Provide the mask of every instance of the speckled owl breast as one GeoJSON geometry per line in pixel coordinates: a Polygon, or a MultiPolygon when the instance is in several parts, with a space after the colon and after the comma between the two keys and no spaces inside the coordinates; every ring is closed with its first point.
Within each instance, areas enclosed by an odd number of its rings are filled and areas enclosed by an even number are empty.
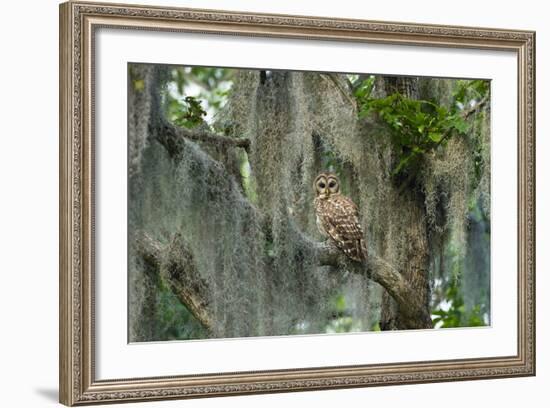
{"type": "Polygon", "coordinates": [[[315,180],[314,186],[316,193],[316,197],[314,201],[314,206],[316,214],[316,223],[321,234],[329,238],[346,256],[355,261],[361,262],[367,259],[366,243],[361,225],[359,221],[359,216],[358,209],[354,202],[349,198],[340,193],[339,181],[336,175],[329,173],[321,173],[315,180]]]}

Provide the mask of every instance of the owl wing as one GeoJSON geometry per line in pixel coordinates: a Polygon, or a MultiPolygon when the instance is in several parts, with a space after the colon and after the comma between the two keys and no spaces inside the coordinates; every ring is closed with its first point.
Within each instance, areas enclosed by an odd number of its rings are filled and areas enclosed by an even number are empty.
{"type": "Polygon", "coordinates": [[[345,255],[354,260],[360,262],[366,260],[366,245],[362,228],[359,220],[359,216],[357,207],[353,201],[347,197],[343,196],[336,196],[331,200],[331,210],[325,218],[325,231],[336,244],[339,249],[343,251],[345,255]]]}

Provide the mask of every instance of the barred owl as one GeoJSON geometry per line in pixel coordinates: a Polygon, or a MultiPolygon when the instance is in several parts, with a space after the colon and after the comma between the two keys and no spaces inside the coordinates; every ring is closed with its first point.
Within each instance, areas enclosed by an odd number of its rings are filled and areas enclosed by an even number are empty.
{"type": "Polygon", "coordinates": [[[314,184],[316,195],[314,203],[317,225],[322,235],[326,236],[349,258],[355,261],[361,262],[367,260],[367,250],[363,232],[359,220],[358,209],[354,202],[349,198],[340,194],[340,185],[338,177],[331,173],[321,173],[316,178],[314,184]]]}

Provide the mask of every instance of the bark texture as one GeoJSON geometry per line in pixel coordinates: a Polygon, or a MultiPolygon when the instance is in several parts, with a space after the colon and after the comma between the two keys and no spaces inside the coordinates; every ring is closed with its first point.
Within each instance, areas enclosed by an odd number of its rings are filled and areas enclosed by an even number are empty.
{"type": "MultiPolygon", "coordinates": [[[[415,295],[415,299],[418,303],[418,308],[412,313],[407,304],[396,302],[396,298],[388,290],[383,294],[381,319],[380,324],[382,330],[432,328],[433,326],[430,315],[429,302],[430,295],[429,274],[429,256],[428,233],[426,222],[427,217],[422,196],[414,185],[416,181],[413,177],[409,177],[397,184],[392,193],[396,197],[392,201],[392,212],[399,213],[402,221],[399,225],[399,231],[392,231],[392,236],[401,235],[406,244],[402,249],[403,253],[397,256],[406,259],[400,272],[404,280],[415,295]]],[[[389,77],[381,84],[387,95],[399,93],[411,99],[419,99],[419,79],[406,77],[389,77]]]]}

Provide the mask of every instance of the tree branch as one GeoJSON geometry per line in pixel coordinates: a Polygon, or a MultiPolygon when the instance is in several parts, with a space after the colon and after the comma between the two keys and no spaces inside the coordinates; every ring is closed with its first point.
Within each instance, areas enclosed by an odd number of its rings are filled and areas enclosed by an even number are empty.
{"type": "Polygon", "coordinates": [[[346,99],[354,109],[355,110],[357,110],[357,104],[355,100],[350,96],[350,92],[345,90],[342,86],[340,82],[337,74],[329,73],[327,74],[321,74],[321,77],[327,80],[333,84],[338,90],[344,99],[346,99]]]}
{"type": "MultiPolygon", "coordinates": [[[[482,109],[485,104],[489,101],[489,94],[486,94],[481,100],[469,109],[462,112],[461,111],[461,115],[463,119],[467,119],[473,114],[482,109]]],[[[453,133],[453,128],[449,128],[443,135],[437,144],[436,147],[440,145],[450,137],[453,133]]]]}
{"type": "Polygon", "coordinates": [[[405,321],[410,328],[432,328],[431,316],[425,314],[424,308],[416,293],[401,274],[389,263],[385,260],[373,254],[369,254],[368,260],[362,263],[351,261],[338,249],[329,243],[324,243],[316,242],[303,235],[301,236],[313,249],[320,266],[328,266],[339,267],[346,266],[351,272],[359,274],[369,278],[381,285],[397,303],[403,316],[405,321]]]}
{"type": "MultiPolygon", "coordinates": [[[[135,242],[138,253],[149,266],[151,273],[157,274],[197,319],[212,333],[216,333],[216,324],[213,320],[213,313],[208,282],[201,277],[195,265],[193,256],[182,236],[176,233],[170,244],[163,245],[146,234],[139,234],[135,242]]],[[[431,316],[426,316],[423,307],[417,299],[416,294],[400,273],[390,264],[381,258],[371,254],[368,261],[364,264],[351,261],[337,248],[329,243],[315,241],[303,234],[304,245],[311,248],[320,266],[346,267],[350,271],[372,279],[386,289],[399,306],[404,318],[410,328],[426,328],[431,327],[431,316]]]]}
{"type": "Polygon", "coordinates": [[[175,234],[169,245],[163,245],[144,233],[139,233],[136,238],[134,244],[138,253],[149,267],[149,272],[158,276],[172,291],[202,325],[211,333],[216,333],[216,328],[212,316],[210,292],[207,281],[201,277],[196,267],[193,255],[183,237],[179,234],[175,234]]]}
{"type": "Polygon", "coordinates": [[[183,138],[190,140],[203,142],[227,148],[228,147],[239,147],[244,149],[249,153],[250,144],[250,140],[246,138],[234,138],[220,135],[210,131],[202,129],[188,129],[183,127],[179,127],[172,124],[165,120],[158,124],[158,128],[151,132],[152,134],[156,134],[158,139],[167,149],[172,156],[177,155],[179,140],[183,138]]]}
{"type": "Polygon", "coordinates": [[[480,101],[473,106],[467,110],[463,111],[462,114],[463,118],[465,119],[472,115],[474,113],[482,109],[489,101],[490,97],[489,93],[487,93],[480,101]]]}

